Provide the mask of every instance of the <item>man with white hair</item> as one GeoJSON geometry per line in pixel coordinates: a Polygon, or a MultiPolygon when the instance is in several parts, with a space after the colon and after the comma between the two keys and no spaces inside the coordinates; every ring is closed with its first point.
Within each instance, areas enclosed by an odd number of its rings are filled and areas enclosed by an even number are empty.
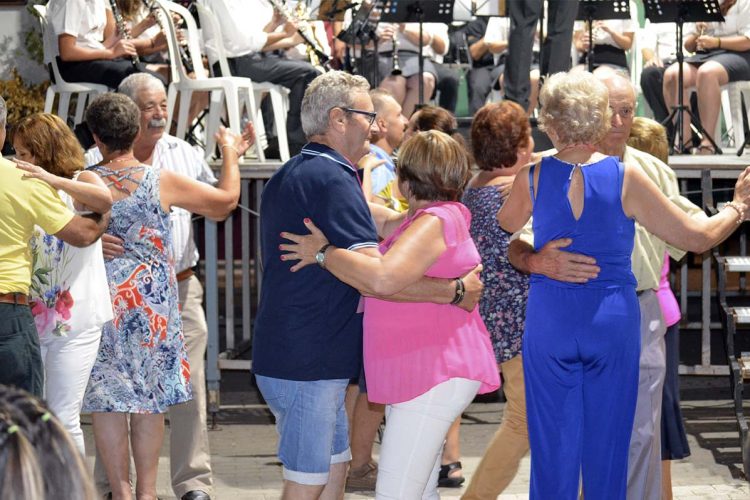
{"type": "MultiPolygon", "coordinates": [[[[207,343],[207,325],[202,305],[203,288],[193,271],[199,259],[193,236],[192,213],[178,207],[173,207],[170,216],[181,317],[190,366],[193,395],[193,401],[169,407],[170,434],[170,459],[172,486],[176,496],[182,500],[206,500],[210,498],[212,478],[206,416],[205,355],[207,343]]],[[[200,153],[187,143],[167,133],[167,97],[163,83],[148,73],[138,73],[124,79],[117,90],[131,98],[139,106],[141,117],[141,130],[134,144],[134,156],[145,164],[177,172],[203,182],[214,184],[218,181],[200,153]]],[[[112,258],[123,253],[122,242],[119,238],[106,234],[102,238],[105,257],[112,258]]],[[[106,477],[98,459],[95,474],[98,486],[105,491],[106,477]]],[[[86,153],[87,164],[92,165],[101,161],[101,154],[96,147],[86,153]]]]}
{"type": "MultiPolygon", "coordinates": [[[[666,369],[664,336],[666,328],[655,292],[658,288],[665,252],[679,261],[687,252],[670,246],[636,223],[635,243],[631,259],[633,273],[637,280],[637,291],[641,315],[641,348],[638,392],[635,417],[629,451],[627,493],[627,500],[657,500],[661,498],[661,410],[662,390],[666,369]]],[[[680,195],[674,171],[655,157],[626,145],[634,117],[636,98],[635,90],[627,78],[615,74],[603,80],[609,91],[609,101],[612,112],[611,129],[597,148],[601,153],[618,157],[625,163],[640,167],[668,198],[686,213],[694,217],[706,217],[701,209],[680,195]]],[[[567,252],[561,249],[570,244],[570,240],[553,240],[535,254],[529,222],[520,238],[512,242],[509,248],[509,257],[513,265],[523,272],[543,275],[562,281],[584,283],[598,274],[598,267],[592,258],[567,252]]]]}
{"type": "MultiPolygon", "coordinates": [[[[309,266],[292,274],[279,246],[286,241],[279,235],[284,231],[306,235],[305,218],[311,218],[337,247],[374,255],[378,252],[378,235],[362,191],[355,166],[366,150],[365,145],[376,119],[367,81],[363,77],[332,71],[317,77],[306,90],[302,103],[301,122],[309,143],[270,179],[263,193],[261,205],[261,252],[264,270],[260,301],[253,340],[253,370],[259,387],[276,419],[279,436],[278,454],[283,465],[284,499],[342,498],[350,454],[344,398],[349,379],[360,375],[362,348],[362,317],[358,310],[359,292],[325,271],[325,246],[318,253],[319,267],[309,266]]],[[[455,296],[455,280],[424,279],[391,298],[404,301],[450,303],[455,296]]],[[[472,310],[481,295],[481,285],[473,271],[463,278],[467,294],[458,307],[472,310]]]]}

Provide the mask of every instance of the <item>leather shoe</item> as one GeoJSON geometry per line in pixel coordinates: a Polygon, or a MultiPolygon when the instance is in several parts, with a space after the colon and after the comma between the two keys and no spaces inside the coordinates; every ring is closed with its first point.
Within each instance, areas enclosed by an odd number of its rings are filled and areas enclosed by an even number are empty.
{"type": "Polygon", "coordinates": [[[181,498],[181,500],[210,500],[210,496],[205,492],[201,490],[193,490],[184,494],[181,498]]]}

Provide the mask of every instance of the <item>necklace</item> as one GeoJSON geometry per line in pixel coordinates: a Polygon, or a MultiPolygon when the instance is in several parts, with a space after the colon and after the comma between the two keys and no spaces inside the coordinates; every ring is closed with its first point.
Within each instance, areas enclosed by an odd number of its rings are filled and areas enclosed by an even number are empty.
{"type": "Polygon", "coordinates": [[[108,160],[108,161],[103,164],[117,163],[129,161],[137,161],[137,159],[133,156],[129,156],[131,157],[125,157],[108,160]]]}

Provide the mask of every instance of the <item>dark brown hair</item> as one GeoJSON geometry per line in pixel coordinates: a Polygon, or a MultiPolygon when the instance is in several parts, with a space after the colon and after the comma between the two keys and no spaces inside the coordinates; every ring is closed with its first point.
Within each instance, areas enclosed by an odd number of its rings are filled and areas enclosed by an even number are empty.
{"type": "Polygon", "coordinates": [[[521,106],[511,101],[505,101],[488,104],[479,109],[474,117],[471,129],[471,143],[474,160],[480,169],[489,171],[499,167],[505,168],[514,166],[518,159],[518,150],[528,146],[531,130],[527,115],[521,106]]]}
{"type": "Polygon", "coordinates": [[[20,142],[30,153],[34,157],[36,164],[52,174],[67,178],[72,178],[75,172],[84,168],[84,159],[83,150],[75,135],[64,121],[56,115],[45,113],[36,113],[22,119],[14,128],[12,140],[20,142]]]}
{"type": "Polygon", "coordinates": [[[463,146],[447,134],[436,130],[417,133],[404,143],[400,149],[397,173],[399,180],[407,184],[411,193],[416,199],[428,201],[457,201],[461,199],[465,187],[470,177],[468,157],[463,146]]]}
{"type": "Polygon", "coordinates": [[[458,131],[458,124],[454,115],[444,108],[428,105],[416,110],[412,116],[416,115],[415,126],[415,132],[419,132],[435,130],[442,132],[450,136],[466,149],[465,141],[462,135],[458,131]]]}
{"type": "Polygon", "coordinates": [[[130,150],[138,134],[140,125],[140,111],[132,100],[124,95],[113,93],[108,93],[97,96],[93,99],[86,110],[85,119],[92,133],[97,136],[110,152],[130,150]]]}

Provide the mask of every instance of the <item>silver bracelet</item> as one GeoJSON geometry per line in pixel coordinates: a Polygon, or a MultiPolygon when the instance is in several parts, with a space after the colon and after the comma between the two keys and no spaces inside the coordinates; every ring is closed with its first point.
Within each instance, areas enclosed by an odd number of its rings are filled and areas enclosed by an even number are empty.
{"type": "Polygon", "coordinates": [[[228,148],[232,150],[237,154],[238,158],[241,156],[241,155],[238,149],[235,147],[229,144],[225,144],[220,146],[220,149],[223,151],[224,148],[228,148]]]}

